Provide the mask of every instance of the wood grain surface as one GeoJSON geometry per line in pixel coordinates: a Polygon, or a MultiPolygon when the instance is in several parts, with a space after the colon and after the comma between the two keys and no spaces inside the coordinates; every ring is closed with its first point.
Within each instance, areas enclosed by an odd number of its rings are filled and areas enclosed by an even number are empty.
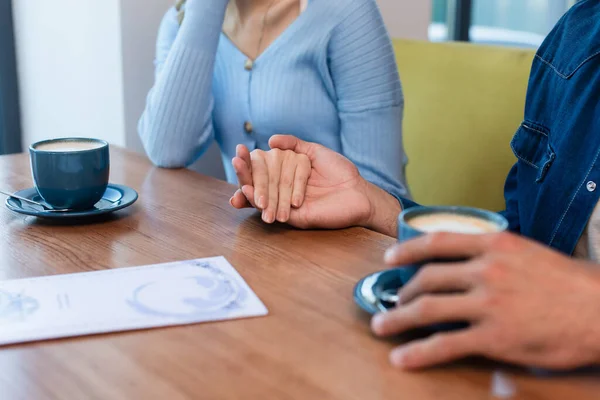
{"type": "MultiPolygon", "coordinates": [[[[0,211],[0,280],[117,268],[224,255],[269,308],[269,317],[40,342],[0,348],[0,400],[90,399],[369,399],[435,400],[440,399],[493,399],[492,376],[501,369],[516,388],[515,399],[600,399],[600,374],[593,371],[551,376],[475,360],[417,373],[405,373],[389,367],[387,353],[400,342],[376,340],[369,332],[368,319],[352,302],[352,288],[361,277],[383,268],[382,255],[393,239],[359,228],[337,231],[301,231],[262,224],[253,211],[235,211],[228,203],[234,187],[188,170],[161,170],[153,167],[144,157],[112,147],[111,181],[135,188],[141,196],[135,206],[91,223],[72,225],[41,220],[16,214],[3,207],[0,211]]],[[[32,186],[27,154],[0,157],[0,188],[14,190],[32,186]]]]}

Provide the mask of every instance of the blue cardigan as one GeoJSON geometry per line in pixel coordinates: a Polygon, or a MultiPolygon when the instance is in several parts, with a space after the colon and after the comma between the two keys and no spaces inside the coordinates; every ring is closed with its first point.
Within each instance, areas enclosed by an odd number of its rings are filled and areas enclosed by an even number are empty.
{"type": "Polygon", "coordinates": [[[391,42],[375,0],[310,0],[306,9],[258,58],[251,69],[246,68],[247,58],[221,31],[228,0],[188,0],[183,24],[179,27],[175,9],[169,10],[162,21],[157,42],[155,83],[148,96],[146,108],[139,122],[139,133],[150,159],[159,166],[174,168],[188,166],[198,159],[214,139],[219,143],[229,183],[236,183],[236,178],[231,162],[237,144],[245,144],[250,149],[268,149],[268,139],[275,134],[292,134],[304,140],[319,143],[343,154],[357,165],[363,177],[400,199],[409,195],[405,185],[404,170],[407,161],[402,142],[403,95],[391,42]]]}

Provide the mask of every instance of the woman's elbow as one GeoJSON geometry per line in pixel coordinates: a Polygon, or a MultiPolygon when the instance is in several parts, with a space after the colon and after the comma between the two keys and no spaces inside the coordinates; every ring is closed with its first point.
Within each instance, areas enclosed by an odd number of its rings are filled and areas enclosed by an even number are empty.
{"type": "Polygon", "coordinates": [[[147,156],[154,165],[161,168],[177,169],[187,167],[190,163],[191,156],[180,151],[175,151],[156,137],[153,135],[149,135],[140,128],[139,135],[147,156]]]}
{"type": "Polygon", "coordinates": [[[180,154],[172,154],[164,153],[160,151],[150,151],[146,151],[148,157],[153,164],[159,168],[176,169],[184,168],[188,166],[189,162],[188,158],[180,154]]]}

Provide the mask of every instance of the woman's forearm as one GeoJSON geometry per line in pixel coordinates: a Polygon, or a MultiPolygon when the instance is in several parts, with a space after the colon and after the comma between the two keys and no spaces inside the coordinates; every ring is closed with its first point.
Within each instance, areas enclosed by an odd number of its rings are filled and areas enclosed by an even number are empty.
{"type": "Polygon", "coordinates": [[[157,70],[155,83],[148,96],[145,110],[139,122],[138,128],[141,139],[150,158],[155,164],[165,167],[183,167],[193,162],[196,156],[209,145],[213,138],[212,115],[213,102],[212,91],[212,82],[215,59],[226,7],[228,0],[192,0],[187,3],[183,22],[180,28],[175,11],[164,19],[156,48],[170,46],[166,51],[162,51],[163,56],[157,55],[156,66],[157,70]],[[174,35],[176,39],[169,42],[174,35]]]}

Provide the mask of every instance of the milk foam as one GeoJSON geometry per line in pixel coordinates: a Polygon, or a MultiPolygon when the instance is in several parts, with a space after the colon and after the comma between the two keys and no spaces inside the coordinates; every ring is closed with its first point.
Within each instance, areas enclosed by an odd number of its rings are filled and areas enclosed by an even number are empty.
{"type": "Polygon", "coordinates": [[[497,232],[500,230],[498,226],[491,222],[475,217],[448,213],[444,214],[436,214],[424,215],[413,218],[407,223],[412,227],[422,232],[428,233],[437,232],[446,232],[468,234],[480,234],[497,232]]]}
{"type": "Polygon", "coordinates": [[[57,141],[46,143],[41,144],[36,146],[35,150],[41,151],[58,152],[71,152],[82,151],[100,148],[104,145],[102,142],[78,140],[66,140],[62,141],[57,141]]]}

